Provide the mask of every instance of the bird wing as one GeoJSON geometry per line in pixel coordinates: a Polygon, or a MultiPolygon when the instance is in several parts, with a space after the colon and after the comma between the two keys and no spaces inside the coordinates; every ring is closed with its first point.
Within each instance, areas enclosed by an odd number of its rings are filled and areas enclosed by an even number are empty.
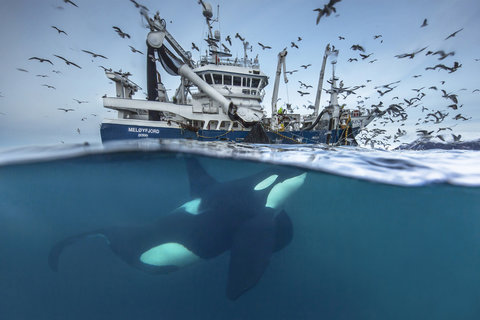
{"type": "Polygon", "coordinates": [[[66,62],[69,61],[63,57],[62,57],[58,55],[54,55],[54,56],[63,60],[66,62]]]}
{"type": "Polygon", "coordinates": [[[80,66],[70,61],[69,60],[69,64],[70,64],[80,69],[82,69],[80,66]]]}
{"type": "Polygon", "coordinates": [[[78,7],[78,5],[77,5],[73,2],[70,0],[63,0],[67,3],[69,3],[76,7],[78,7]]]}

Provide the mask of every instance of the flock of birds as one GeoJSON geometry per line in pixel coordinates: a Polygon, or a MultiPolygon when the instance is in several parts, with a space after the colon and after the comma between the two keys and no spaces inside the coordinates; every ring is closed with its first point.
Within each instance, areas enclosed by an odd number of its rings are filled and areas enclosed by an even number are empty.
{"type": "MultiPolygon", "coordinates": [[[[407,109],[419,109],[425,115],[416,120],[415,126],[421,126],[427,124],[441,124],[447,119],[458,121],[464,121],[472,119],[459,112],[463,105],[459,101],[458,94],[451,93],[435,84],[419,88],[411,88],[415,95],[407,97],[392,96],[394,91],[399,85],[400,81],[379,85],[374,87],[379,98],[386,99],[390,97],[391,103],[387,104],[381,102],[367,106],[367,100],[374,97],[357,95],[357,91],[364,89],[371,80],[366,80],[365,84],[348,87],[344,86],[342,81],[336,90],[341,97],[346,98],[351,95],[356,96],[358,109],[364,112],[375,112],[379,116],[377,121],[373,123],[373,129],[364,128],[358,138],[366,145],[388,148],[391,144],[400,142],[400,138],[408,133],[402,128],[409,117],[407,109]],[[427,107],[421,102],[425,97],[439,92],[448,105],[438,108],[427,107]],[[377,127],[395,124],[399,126],[394,134],[388,134],[388,130],[377,127]]],[[[436,58],[439,62],[424,69],[428,72],[439,70],[443,70],[450,74],[455,72],[463,66],[458,60],[450,64],[442,62],[447,58],[456,56],[454,51],[447,52],[443,50],[427,51],[428,45],[415,51],[398,54],[393,57],[400,59],[414,59],[422,54],[436,58]]],[[[367,52],[365,46],[360,44],[352,44],[350,49],[359,56],[350,57],[345,61],[352,63],[366,60],[369,64],[377,61],[373,52],[367,52]]],[[[53,67],[57,63],[64,63],[72,68],[83,69],[80,65],[70,59],[57,54],[51,54],[56,59],[35,56],[31,56],[28,60],[49,64],[53,67]]],[[[445,133],[452,131],[453,126],[442,126],[435,131],[420,128],[415,132],[423,139],[437,138],[445,142],[445,133]]],[[[338,17],[336,5],[342,0],[330,0],[326,5],[312,10],[317,13],[316,24],[320,23],[321,19],[334,14],[338,17]]],[[[299,87],[297,91],[301,97],[311,94],[307,91],[314,87],[299,80],[299,87]]],[[[90,50],[81,49],[83,53],[88,54],[92,60],[99,59],[108,60],[106,56],[90,50]]],[[[130,35],[118,26],[111,26],[115,33],[122,39],[131,39],[130,35]]],[[[298,37],[289,43],[290,48],[298,49],[303,37],[298,37]]],[[[149,9],[134,0],[128,0],[144,14],[149,9]]],[[[297,69],[285,71],[291,75],[302,69],[306,70],[312,64],[303,64],[297,69]]],[[[285,108],[289,113],[293,113],[300,108],[286,102],[285,108]]],[[[51,26],[60,36],[68,36],[68,33],[57,26],[51,26]]],[[[260,50],[271,50],[272,46],[257,41],[260,50]]],[[[462,28],[450,34],[444,40],[446,41],[456,36],[464,30],[462,28]]],[[[75,111],[75,108],[66,107],[57,109],[66,113],[75,111]]],[[[383,35],[375,34],[373,39],[383,44],[383,35]]],[[[234,38],[246,43],[245,37],[236,32],[234,38]]],[[[56,90],[55,86],[45,83],[41,85],[47,89],[56,90]]],[[[78,8],[77,4],[69,0],[60,0],[67,4],[78,8]]],[[[425,28],[429,26],[428,20],[424,19],[419,28],[425,28]]],[[[224,41],[232,47],[232,38],[229,34],[224,41]]],[[[461,136],[450,132],[454,141],[460,141],[461,136]]],[[[145,54],[130,45],[131,53],[145,54]]],[[[192,50],[200,51],[199,47],[192,41],[192,50]]],[[[339,34],[338,41],[345,41],[347,37],[339,34]]],[[[224,44],[221,44],[225,52],[232,50],[224,44]]],[[[307,109],[313,109],[312,103],[308,101],[310,105],[302,105],[307,109]]],[[[88,103],[88,101],[73,99],[79,104],[88,103]]],[[[37,77],[48,78],[47,74],[36,74],[37,77]]],[[[30,72],[24,68],[16,68],[21,72],[30,72]]],[[[110,69],[100,65],[99,67],[106,71],[110,69]]],[[[416,78],[421,77],[422,73],[412,76],[416,78]]],[[[59,74],[59,70],[52,70],[52,72],[59,74]]],[[[478,88],[471,93],[480,92],[478,88]]],[[[442,80],[441,85],[446,83],[442,80]]],[[[336,51],[333,46],[332,51],[336,51]]],[[[0,98],[4,96],[0,93],[0,98]]],[[[87,118],[82,117],[82,121],[87,118]]]]}
{"type": "MultiPolygon", "coordinates": [[[[70,59],[57,54],[51,54],[57,61],[51,58],[33,56],[28,59],[30,61],[36,61],[39,63],[45,63],[54,67],[58,61],[58,63],[64,63],[69,66],[79,69],[83,69],[80,65],[70,59]]],[[[95,59],[101,59],[108,60],[107,56],[88,50],[83,49],[80,51],[91,56],[91,61],[95,63],[95,59]]],[[[117,26],[112,26],[112,29],[123,39],[129,39],[132,37],[117,26]]],[[[57,26],[53,25],[50,27],[56,31],[59,36],[68,36],[68,33],[57,26]]],[[[56,109],[66,113],[76,111],[76,109],[71,107],[61,107],[56,109]]],[[[70,0],[61,0],[67,5],[68,5],[78,8],[80,7],[74,2],[70,0]]],[[[129,0],[138,8],[149,11],[147,10],[149,9],[133,0],[129,0]]],[[[144,53],[130,45],[129,44],[130,52],[141,54],[143,55],[144,53]]],[[[53,90],[56,90],[56,86],[45,83],[40,86],[53,90]]],[[[89,101],[76,99],[74,97],[73,101],[77,102],[78,105],[89,103],[89,101]]],[[[41,78],[49,78],[49,74],[37,74],[34,76],[41,78]]],[[[15,68],[20,72],[29,73],[30,71],[25,68],[15,68]]],[[[99,65],[104,71],[112,71],[112,69],[99,65]]],[[[122,72],[121,70],[117,73],[124,75],[132,75],[127,72],[122,72]]],[[[53,69],[51,73],[61,74],[61,71],[53,69]]],[[[56,9],[62,10],[65,8],[61,6],[55,6],[56,9]]],[[[87,116],[82,116],[81,121],[87,120],[87,116]]],[[[77,127],[76,131],[79,135],[82,132],[77,127]]],[[[93,113],[89,115],[96,117],[96,114],[93,113]]],[[[0,98],[5,97],[0,94],[0,98]]],[[[2,115],[7,115],[4,113],[0,113],[2,115]]],[[[110,110],[106,112],[111,112],[110,110]]]]}

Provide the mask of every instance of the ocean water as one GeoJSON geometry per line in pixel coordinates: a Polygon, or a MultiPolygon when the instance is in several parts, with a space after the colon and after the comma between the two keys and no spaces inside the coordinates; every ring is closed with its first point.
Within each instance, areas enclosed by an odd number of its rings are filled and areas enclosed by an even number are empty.
{"type": "Polygon", "coordinates": [[[349,148],[263,146],[186,142],[145,143],[98,146],[37,147],[0,152],[0,319],[347,319],[480,319],[480,153],[476,151],[453,151],[392,152],[349,148]],[[268,169],[278,170],[295,167],[308,173],[305,183],[285,204],[285,210],[292,220],[294,234],[290,245],[273,254],[259,283],[234,302],[225,297],[229,260],[229,252],[166,275],[149,275],[129,266],[111,251],[102,238],[91,238],[80,241],[67,248],[62,255],[58,273],[49,269],[48,256],[52,245],[68,236],[108,226],[148,224],[190,200],[189,179],[185,165],[185,158],[196,158],[210,175],[220,182],[238,179],[268,169]]]}

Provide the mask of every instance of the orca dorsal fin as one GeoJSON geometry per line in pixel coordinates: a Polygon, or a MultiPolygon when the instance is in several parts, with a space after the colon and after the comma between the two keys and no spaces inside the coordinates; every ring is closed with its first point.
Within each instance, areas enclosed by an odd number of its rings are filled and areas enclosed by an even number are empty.
{"type": "Polygon", "coordinates": [[[209,175],[199,162],[197,158],[191,157],[186,157],[185,160],[187,169],[187,173],[189,178],[190,190],[190,195],[193,197],[198,197],[202,195],[204,191],[213,185],[218,183],[213,177],[209,175]]]}

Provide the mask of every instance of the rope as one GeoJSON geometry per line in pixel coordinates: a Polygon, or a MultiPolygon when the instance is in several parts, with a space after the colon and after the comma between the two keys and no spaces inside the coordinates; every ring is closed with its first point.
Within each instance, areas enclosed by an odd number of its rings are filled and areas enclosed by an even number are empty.
{"type": "Polygon", "coordinates": [[[277,131],[272,132],[285,139],[287,139],[293,141],[298,144],[304,144],[303,142],[299,142],[298,140],[292,138],[281,134],[277,131]]]}

